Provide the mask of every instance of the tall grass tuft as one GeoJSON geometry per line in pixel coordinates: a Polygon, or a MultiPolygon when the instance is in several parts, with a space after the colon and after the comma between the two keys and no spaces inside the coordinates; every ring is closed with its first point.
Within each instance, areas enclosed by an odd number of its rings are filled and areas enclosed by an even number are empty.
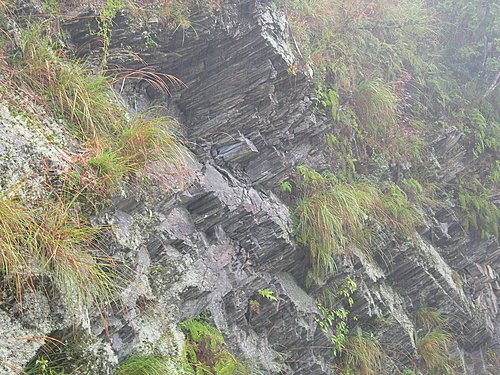
{"type": "Polygon", "coordinates": [[[385,83],[381,80],[377,79],[367,79],[357,86],[353,93],[353,108],[363,129],[366,133],[366,137],[372,138],[383,137],[387,134],[387,129],[395,125],[398,117],[398,98],[389,84],[385,83]]]}
{"type": "MultiPolygon", "coordinates": [[[[100,183],[92,182],[87,185],[100,193],[109,192],[116,182],[137,173],[148,172],[152,163],[164,170],[163,173],[155,171],[157,175],[168,174],[171,170],[182,171],[186,169],[185,156],[185,149],[174,130],[174,120],[164,116],[157,117],[151,112],[138,115],[131,119],[127,117],[125,108],[121,104],[111,88],[115,78],[95,72],[83,64],[71,60],[65,57],[61,48],[51,41],[50,36],[44,34],[44,29],[40,25],[28,28],[21,36],[18,43],[20,51],[13,61],[13,65],[18,72],[18,84],[28,84],[43,103],[48,105],[56,115],[62,116],[70,129],[88,151],[78,160],[83,163],[81,170],[96,177],[100,183]]],[[[148,71],[149,75],[161,79],[159,75],[148,71]]],[[[134,76],[133,72],[129,72],[128,76],[134,76]]]]}
{"type": "Polygon", "coordinates": [[[321,279],[325,276],[335,271],[335,265],[332,257],[341,253],[349,246],[363,240],[360,236],[362,229],[367,221],[370,210],[375,208],[380,200],[379,192],[369,185],[360,183],[355,185],[347,184],[336,184],[331,189],[304,198],[298,202],[295,212],[298,223],[297,227],[299,242],[309,245],[313,272],[316,279],[321,279]]]}
{"type": "Polygon", "coordinates": [[[345,348],[343,354],[344,373],[348,374],[371,375],[380,374],[382,370],[382,350],[378,342],[374,339],[361,336],[352,336],[347,339],[345,348]]]}
{"type": "Polygon", "coordinates": [[[446,331],[439,329],[433,329],[420,339],[417,346],[417,351],[422,360],[424,368],[428,371],[429,374],[454,374],[454,370],[450,363],[450,359],[448,351],[448,345],[451,339],[451,335],[446,331]]]}
{"type": "Polygon", "coordinates": [[[367,248],[375,224],[391,228],[398,234],[404,237],[413,237],[416,226],[420,223],[421,218],[417,211],[410,205],[406,195],[399,187],[392,185],[387,188],[385,193],[372,184],[356,181],[350,183],[337,181],[333,175],[323,175],[302,165],[297,171],[299,176],[296,182],[299,199],[294,211],[297,224],[297,231],[298,239],[301,244],[309,246],[312,266],[312,276],[316,281],[320,281],[335,271],[335,265],[333,257],[342,253],[351,246],[357,246],[361,248],[367,248]]]}
{"type": "Polygon", "coordinates": [[[47,277],[55,284],[62,295],[67,307],[71,309],[91,305],[102,307],[113,300],[117,291],[119,280],[116,268],[112,261],[99,250],[97,238],[99,230],[79,219],[78,215],[71,207],[58,202],[45,202],[38,208],[28,207],[12,199],[1,199],[0,204],[0,261],[2,280],[14,287],[17,295],[21,295],[25,287],[31,287],[35,278],[41,276],[47,277]]]}
{"type": "Polygon", "coordinates": [[[116,96],[111,89],[111,78],[101,75],[96,75],[89,69],[80,64],[65,58],[62,50],[44,33],[42,25],[35,25],[24,31],[19,41],[20,53],[16,61],[20,81],[29,85],[41,97],[44,102],[49,104],[55,112],[67,119],[69,124],[73,125],[75,134],[83,141],[97,137],[101,134],[117,134],[126,124],[125,112],[119,104],[116,96]]]}
{"type": "Polygon", "coordinates": [[[434,308],[423,308],[418,311],[415,318],[416,323],[418,327],[422,328],[425,332],[429,332],[433,329],[443,327],[445,320],[440,311],[434,308]]]}

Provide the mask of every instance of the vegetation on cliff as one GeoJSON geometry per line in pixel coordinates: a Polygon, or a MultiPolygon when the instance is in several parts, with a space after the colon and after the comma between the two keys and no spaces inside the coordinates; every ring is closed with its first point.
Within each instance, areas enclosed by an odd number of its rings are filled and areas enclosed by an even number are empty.
{"type": "MultiPolygon", "coordinates": [[[[345,374],[380,374],[384,353],[374,334],[349,329],[355,324],[349,310],[354,304],[356,284],[351,280],[339,293],[328,290],[327,280],[335,277],[335,259],[357,247],[370,257],[373,237],[382,233],[394,244],[413,240],[429,206],[437,210],[448,204],[462,218],[462,228],[480,241],[497,237],[500,212],[494,197],[498,189],[499,115],[497,39],[499,6],[482,1],[338,0],[276,0],[276,6],[288,16],[295,53],[303,59],[288,70],[291,74],[312,65],[316,82],[317,110],[330,117],[331,129],[325,139],[324,151],[333,159],[332,166],[320,165],[318,171],[300,165],[280,187],[291,198],[298,242],[309,249],[312,280],[322,287],[324,304],[319,304],[318,325],[330,338],[337,362],[331,366],[345,374]],[[463,165],[456,178],[443,178],[439,171],[440,154],[432,161],[435,134],[454,129],[460,133],[460,150],[453,151],[463,165]],[[382,177],[376,169],[390,170],[382,177]]],[[[127,183],[155,182],[170,188],[160,175],[173,174],[180,186],[186,169],[185,151],[172,118],[156,115],[154,110],[131,117],[114,89],[118,80],[141,79],[167,94],[170,86],[182,84],[175,77],[139,71],[122,74],[108,69],[114,17],[123,9],[134,17],[157,20],[173,30],[195,28],[189,13],[200,6],[200,1],[136,1],[107,0],[95,2],[96,33],[103,51],[98,61],[78,61],[67,52],[61,30],[49,21],[3,33],[0,54],[6,57],[0,64],[1,84],[8,90],[27,93],[54,117],[62,120],[76,152],[71,151],[66,170],[57,171],[56,182],[45,187],[47,199],[30,200],[13,188],[0,192],[0,289],[20,297],[27,288],[45,288],[45,281],[64,297],[66,307],[105,309],[119,300],[119,288],[126,284],[114,260],[106,254],[101,244],[107,229],[91,223],[90,214],[127,183]]],[[[116,368],[116,374],[160,374],[175,371],[199,374],[245,374],[249,371],[227,348],[221,333],[202,319],[191,319],[181,324],[187,340],[180,362],[161,355],[131,355],[116,368]]],[[[416,360],[409,364],[416,371],[432,374],[453,374],[456,366],[448,351],[453,338],[438,311],[426,309],[416,315],[416,360]]],[[[47,359],[41,357],[27,369],[40,374],[63,374],[58,362],[51,369],[47,359]]],[[[56,20],[60,8],[74,3],[49,0],[43,5],[56,20]]],[[[270,288],[257,291],[271,302],[278,302],[270,288]]],[[[204,3],[207,12],[224,5],[214,0],[204,3]]],[[[146,48],[154,48],[157,42],[147,34],[146,48]]],[[[0,10],[6,12],[8,0],[0,1],[0,10]]],[[[254,300],[254,310],[261,308],[254,300]]]]}

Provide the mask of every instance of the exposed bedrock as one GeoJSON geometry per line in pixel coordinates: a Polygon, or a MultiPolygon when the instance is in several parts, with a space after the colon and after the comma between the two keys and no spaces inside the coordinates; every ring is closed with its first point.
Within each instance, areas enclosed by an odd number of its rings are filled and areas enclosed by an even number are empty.
{"type": "MultiPolygon", "coordinates": [[[[183,340],[176,323],[208,309],[235,352],[267,373],[300,374],[334,374],[329,365],[334,361],[330,339],[318,326],[319,311],[314,303],[318,288],[306,288],[304,282],[309,260],[307,250],[295,243],[292,218],[275,187],[300,163],[320,168],[325,162],[322,152],[323,135],[330,123],[315,110],[314,86],[308,72],[292,74],[295,59],[291,51],[286,20],[269,3],[250,0],[233,2],[214,15],[201,11],[193,16],[192,29],[167,31],[154,19],[145,25],[132,24],[124,14],[116,18],[112,34],[112,49],[129,49],[137,53],[159,73],[171,74],[182,80],[186,86],[172,87],[171,97],[158,92],[144,82],[126,82],[121,92],[133,112],[151,105],[162,106],[166,112],[178,118],[193,158],[190,185],[185,191],[169,194],[159,188],[127,188],[94,220],[112,225],[109,252],[133,267],[135,283],[126,289],[125,308],[106,317],[106,332],[100,323],[88,327],[93,334],[109,342],[110,364],[134,351],[154,348],[169,354],[178,352],[183,340]],[[256,291],[266,288],[273,289],[278,301],[261,299],[256,291]],[[159,45],[151,49],[145,46],[144,35],[149,35],[159,45]],[[252,309],[252,301],[259,301],[259,309],[252,309]]],[[[375,332],[388,356],[387,368],[410,366],[416,350],[414,316],[422,307],[435,307],[443,311],[457,340],[457,356],[462,357],[469,374],[487,374],[483,361],[485,348],[499,345],[498,282],[499,248],[497,242],[479,242],[468,237],[459,227],[457,218],[441,212],[428,220],[430,226],[412,243],[394,244],[389,233],[375,238],[370,255],[355,249],[342,259],[337,259],[338,275],[328,282],[334,288],[349,274],[358,284],[351,315],[364,330],[375,332]]],[[[93,53],[92,21],[88,18],[76,17],[65,26],[76,49],[81,53],[93,53]]],[[[447,154],[458,169],[464,161],[454,148],[456,134],[443,134],[438,170],[445,172],[447,154]]],[[[69,331],[72,326],[49,321],[40,334],[69,331]]],[[[13,315],[17,321],[8,324],[12,329],[30,331],[21,316],[13,315]]],[[[140,68],[139,62],[122,58],[109,61],[129,68],[140,68]]],[[[35,344],[30,355],[23,352],[18,364],[30,359],[39,347],[35,344]]],[[[4,333],[5,320],[0,326],[0,338],[4,333]]],[[[442,178],[452,178],[454,168],[442,178]]]]}

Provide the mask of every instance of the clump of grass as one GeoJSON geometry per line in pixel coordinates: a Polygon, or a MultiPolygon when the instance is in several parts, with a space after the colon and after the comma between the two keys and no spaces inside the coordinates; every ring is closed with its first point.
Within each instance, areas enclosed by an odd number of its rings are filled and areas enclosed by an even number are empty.
{"type": "Polygon", "coordinates": [[[115,375],[183,375],[193,373],[191,372],[188,364],[181,362],[177,362],[167,357],[152,355],[141,355],[133,354],[126,358],[117,368],[114,372],[115,375]]]}
{"type": "Polygon", "coordinates": [[[451,339],[451,335],[446,331],[439,329],[434,329],[430,331],[418,341],[417,351],[421,358],[425,369],[431,374],[454,374],[454,370],[450,363],[451,363],[448,351],[448,345],[451,339]]]}
{"type": "Polygon", "coordinates": [[[28,269],[28,262],[29,260],[25,246],[25,228],[29,228],[33,227],[32,219],[28,213],[21,207],[19,203],[11,199],[0,199],[0,272],[4,280],[13,285],[19,295],[25,282],[30,279],[24,276],[24,272],[28,269]]]}
{"type": "Polygon", "coordinates": [[[15,65],[20,83],[26,83],[41,97],[44,102],[49,104],[55,112],[63,116],[71,124],[76,135],[83,141],[97,137],[101,134],[115,134],[126,125],[125,113],[111,89],[111,78],[93,72],[82,65],[63,57],[63,51],[45,34],[41,25],[35,25],[24,31],[19,41],[20,53],[16,56],[15,65]]]}
{"type": "Polygon", "coordinates": [[[131,162],[137,165],[145,165],[151,162],[160,160],[168,162],[176,165],[183,164],[186,153],[174,131],[175,123],[173,119],[165,116],[157,117],[148,116],[147,114],[141,114],[132,119],[129,126],[122,131],[120,140],[121,146],[121,152],[129,158],[131,162]]]}
{"type": "Polygon", "coordinates": [[[340,254],[350,245],[358,243],[363,239],[360,235],[368,218],[369,211],[376,207],[380,199],[379,192],[371,186],[361,183],[356,185],[348,184],[337,184],[330,189],[304,198],[299,201],[295,210],[295,214],[298,223],[297,228],[299,243],[309,245],[314,275],[318,279],[322,279],[324,275],[331,274],[336,269],[332,256],[340,254]]]}
{"type": "Polygon", "coordinates": [[[44,102],[57,114],[64,117],[70,129],[88,151],[79,160],[82,164],[80,170],[102,180],[101,184],[93,182],[86,185],[100,194],[111,189],[116,182],[147,169],[152,163],[163,168],[166,175],[170,170],[181,171],[185,169],[185,152],[181,142],[174,132],[173,120],[165,116],[155,117],[152,112],[138,115],[131,119],[127,119],[125,107],[121,106],[112,89],[113,78],[93,71],[81,64],[66,58],[61,48],[53,43],[40,26],[32,26],[21,35],[19,42],[20,50],[13,63],[18,72],[18,84],[28,84],[44,102]]]}
{"type": "Polygon", "coordinates": [[[126,176],[134,170],[134,165],[131,165],[128,160],[121,155],[115,150],[111,148],[107,148],[103,150],[95,150],[95,154],[89,158],[88,165],[95,170],[98,176],[103,179],[103,183],[106,185],[112,185],[126,176]]]}
{"type": "Polygon", "coordinates": [[[415,319],[417,326],[422,328],[425,332],[429,332],[433,329],[443,326],[445,322],[444,318],[439,310],[434,308],[423,308],[418,311],[415,317],[415,319]]]}
{"type": "Polygon", "coordinates": [[[382,206],[379,215],[384,215],[386,223],[389,223],[390,227],[397,231],[401,235],[405,237],[410,237],[414,236],[415,228],[422,220],[421,216],[409,203],[406,193],[396,185],[391,185],[386,190],[382,199],[382,206]]]}
{"type": "Polygon", "coordinates": [[[384,137],[387,132],[386,128],[390,127],[395,125],[398,117],[398,98],[391,86],[381,80],[373,79],[363,81],[356,89],[353,94],[353,107],[360,123],[364,128],[368,137],[384,137]]]}
{"type": "Polygon", "coordinates": [[[118,278],[115,266],[109,257],[104,256],[98,247],[97,238],[99,230],[79,219],[78,214],[71,207],[59,202],[42,202],[39,208],[32,208],[12,199],[1,199],[0,204],[0,270],[3,280],[14,287],[18,296],[22,294],[23,289],[31,284],[36,276],[46,276],[55,284],[61,293],[68,308],[77,308],[90,305],[101,307],[113,300],[116,294],[118,278]]]}
{"type": "Polygon", "coordinates": [[[419,330],[419,336],[417,340],[417,352],[421,359],[421,367],[430,374],[447,374],[449,375],[454,374],[454,364],[448,352],[448,346],[452,339],[452,335],[443,328],[446,322],[441,312],[434,308],[423,308],[418,311],[415,317],[415,322],[419,330]]]}
{"type": "Polygon", "coordinates": [[[325,276],[330,275],[335,271],[333,256],[341,254],[350,246],[357,246],[365,249],[369,242],[373,224],[377,223],[391,228],[401,235],[407,237],[412,236],[416,226],[420,220],[420,216],[410,205],[405,193],[396,186],[390,186],[385,193],[369,183],[361,182],[355,182],[351,183],[336,181],[333,175],[324,176],[315,171],[302,166],[298,171],[298,179],[297,184],[300,197],[294,212],[296,218],[298,239],[300,243],[309,246],[312,266],[312,277],[318,281],[323,280],[325,276]]]}
{"type": "Polygon", "coordinates": [[[381,373],[382,369],[381,363],[382,355],[382,350],[378,342],[374,339],[361,336],[351,336],[346,341],[346,345],[343,351],[343,357],[344,373],[347,374],[372,375],[381,373]]]}

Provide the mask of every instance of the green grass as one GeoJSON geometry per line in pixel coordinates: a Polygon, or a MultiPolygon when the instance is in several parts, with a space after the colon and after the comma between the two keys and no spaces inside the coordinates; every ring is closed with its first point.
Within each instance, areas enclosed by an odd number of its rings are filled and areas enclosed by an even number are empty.
{"type": "Polygon", "coordinates": [[[177,375],[190,374],[193,372],[189,372],[189,368],[185,368],[186,364],[180,364],[173,361],[166,357],[151,355],[141,355],[133,354],[128,357],[122,362],[119,365],[114,372],[114,375],[177,375]]]}
{"type": "Polygon", "coordinates": [[[391,185],[386,190],[382,199],[382,204],[381,209],[378,214],[379,217],[383,217],[383,221],[387,224],[399,234],[404,237],[413,237],[415,233],[415,229],[422,221],[422,217],[409,203],[408,198],[404,191],[400,189],[397,185],[391,185]]]}
{"type": "Polygon", "coordinates": [[[97,150],[96,154],[89,158],[88,163],[96,172],[98,176],[104,179],[104,182],[112,184],[122,179],[134,170],[134,166],[130,164],[128,160],[116,152],[118,151],[111,149],[106,149],[102,150],[97,150]]]}
{"type": "Polygon", "coordinates": [[[342,373],[348,375],[348,374],[365,375],[374,375],[382,373],[382,358],[383,352],[378,342],[374,339],[361,336],[350,336],[346,341],[346,345],[343,351],[342,362],[344,367],[342,373]]]}
{"type": "Polygon", "coordinates": [[[297,230],[299,242],[309,246],[313,272],[316,279],[322,279],[325,275],[332,274],[335,270],[333,256],[343,253],[349,245],[360,244],[360,235],[368,217],[370,211],[376,207],[380,200],[380,194],[374,187],[361,183],[356,185],[346,184],[337,184],[330,189],[299,200],[294,212],[297,220],[297,230]]]}
{"type": "Polygon", "coordinates": [[[445,320],[440,311],[434,308],[423,308],[418,311],[415,318],[416,323],[418,327],[423,329],[425,332],[429,332],[434,329],[439,328],[444,326],[445,320]]]}
{"type": "Polygon", "coordinates": [[[327,275],[332,275],[335,270],[334,256],[344,253],[349,247],[354,246],[367,249],[374,223],[393,229],[399,235],[405,237],[412,237],[421,217],[410,204],[405,193],[398,187],[394,185],[390,186],[383,192],[372,184],[361,182],[355,182],[351,183],[336,181],[333,175],[324,176],[315,171],[302,166],[298,171],[297,183],[299,198],[294,211],[297,226],[296,230],[299,243],[309,246],[313,278],[317,281],[323,280],[327,275]]]}
{"type": "Polygon", "coordinates": [[[71,207],[59,202],[39,202],[39,208],[32,208],[12,199],[1,199],[0,204],[0,270],[3,281],[14,288],[19,297],[25,288],[33,287],[33,280],[40,275],[48,277],[58,289],[67,307],[73,309],[92,305],[101,308],[115,298],[119,280],[114,263],[100,251],[97,237],[100,230],[79,219],[77,212],[71,207]]]}
{"type": "Polygon", "coordinates": [[[448,351],[448,346],[451,340],[451,335],[446,331],[439,329],[433,329],[419,340],[417,346],[417,351],[422,361],[423,368],[430,374],[440,375],[455,374],[451,363],[448,351]]]}
{"type": "MultiPolygon", "coordinates": [[[[64,118],[69,129],[87,149],[86,156],[78,160],[81,170],[89,172],[88,166],[96,177],[102,179],[102,184],[90,183],[86,186],[95,188],[99,194],[106,190],[110,191],[115,183],[125,178],[142,172],[153,163],[163,169],[163,174],[175,171],[180,180],[185,169],[185,149],[176,133],[173,119],[163,116],[157,117],[152,110],[136,116],[131,119],[127,118],[126,112],[112,89],[113,77],[105,75],[103,71],[95,71],[80,63],[66,57],[62,48],[55,44],[49,35],[46,35],[43,25],[31,26],[22,33],[18,43],[20,52],[10,60],[16,72],[16,81],[19,86],[28,85],[45,105],[57,115],[64,118]]],[[[162,171],[157,171],[156,175],[162,175],[162,171]]]]}
{"type": "Polygon", "coordinates": [[[0,270],[3,280],[13,286],[18,296],[20,295],[26,282],[30,283],[32,277],[24,277],[23,272],[28,268],[29,256],[29,241],[25,238],[26,234],[26,228],[34,228],[33,219],[19,203],[11,199],[0,199],[0,270]]]}
{"type": "Polygon", "coordinates": [[[389,84],[379,79],[368,79],[360,83],[353,92],[353,107],[358,119],[360,125],[363,129],[367,137],[374,139],[383,138],[387,133],[387,128],[395,125],[398,118],[398,98],[389,84]]]}
{"type": "Polygon", "coordinates": [[[46,35],[43,25],[31,26],[22,33],[19,44],[20,52],[14,59],[20,84],[27,84],[57,113],[63,116],[72,126],[75,133],[81,141],[92,139],[104,134],[117,134],[126,124],[125,112],[118,102],[116,97],[111,89],[112,78],[97,74],[80,64],[65,57],[64,51],[53,42],[50,37],[46,35]]]}

